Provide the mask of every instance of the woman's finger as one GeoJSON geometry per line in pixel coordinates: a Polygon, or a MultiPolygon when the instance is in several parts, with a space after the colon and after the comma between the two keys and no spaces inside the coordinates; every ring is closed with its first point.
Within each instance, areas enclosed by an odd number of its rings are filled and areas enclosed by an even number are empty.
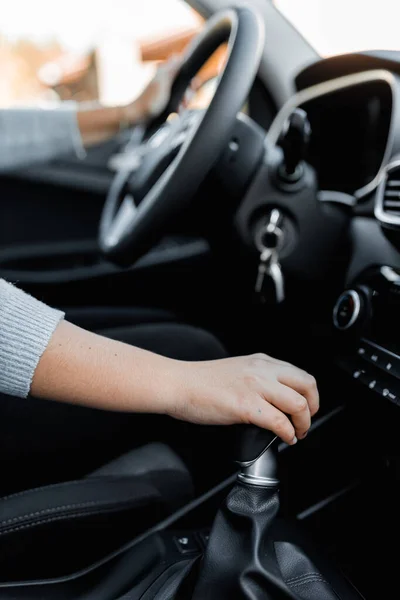
{"type": "Polygon", "coordinates": [[[285,442],[291,445],[295,444],[297,440],[294,427],[289,418],[259,395],[252,403],[249,413],[245,420],[259,427],[272,431],[285,442]]]}
{"type": "Polygon", "coordinates": [[[307,433],[311,425],[311,416],[309,406],[306,398],[294,390],[290,387],[277,383],[277,389],[269,393],[269,401],[277,408],[286,414],[290,416],[293,425],[298,439],[302,439],[307,433]]]}
{"type": "Polygon", "coordinates": [[[303,396],[304,396],[308,404],[311,416],[315,415],[319,408],[319,395],[316,381],[314,377],[308,373],[292,366],[281,369],[278,374],[277,378],[279,382],[291,388],[303,396]]]}

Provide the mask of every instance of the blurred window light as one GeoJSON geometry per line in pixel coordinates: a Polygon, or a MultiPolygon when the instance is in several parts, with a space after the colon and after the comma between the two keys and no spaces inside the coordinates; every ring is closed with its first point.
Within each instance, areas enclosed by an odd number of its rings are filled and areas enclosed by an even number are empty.
{"type": "Polygon", "coordinates": [[[399,24],[400,20],[400,0],[276,0],[272,0],[277,7],[320,55],[325,56],[372,49],[389,50],[400,50],[399,24]]]}

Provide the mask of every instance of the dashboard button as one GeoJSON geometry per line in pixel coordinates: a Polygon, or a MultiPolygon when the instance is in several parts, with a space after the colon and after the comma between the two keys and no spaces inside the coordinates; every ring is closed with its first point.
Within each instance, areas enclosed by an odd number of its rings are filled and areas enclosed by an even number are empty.
{"type": "Polygon", "coordinates": [[[180,552],[186,554],[186,553],[197,552],[199,551],[199,545],[196,538],[194,534],[185,534],[178,537],[174,537],[174,541],[180,552]]]}
{"type": "Polygon", "coordinates": [[[384,368],[388,361],[386,356],[384,352],[380,350],[369,344],[365,345],[365,351],[362,357],[367,360],[371,363],[380,368],[384,368]]]}
{"type": "Polygon", "coordinates": [[[393,363],[394,362],[387,358],[383,361],[383,365],[382,365],[384,370],[389,373],[394,373],[395,371],[393,363]]]}
{"type": "Polygon", "coordinates": [[[357,350],[357,354],[362,357],[364,357],[366,354],[367,350],[365,345],[360,345],[357,350]]]}
{"type": "Polygon", "coordinates": [[[379,381],[381,382],[376,382],[376,384],[374,387],[374,391],[378,393],[381,396],[396,404],[400,404],[400,400],[398,396],[389,386],[387,382],[385,382],[379,381]]]}
{"type": "Polygon", "coordinates": [[[352,374],[354,379],[360,379],[362,375],[366,374],[365,373],[365,371],[361,369],[355,369],[352,374]]]}
{"type": "Polygon", "coordinates": [[[369,358],[373,363],[378,364],[380,361],[380,354],[376,352],[372,352],[369,356],[369,358]]]}
{"type": "Polygon", "coordinates": [[[360,346],[358,352],[359,356],[378,367],[378,368],[395,377],[400,378],[400,362],[399,358],[384,349],[377,346],[365,340],[360,346]],[[361,354],[359,350],[362,349],[361,354]]]}

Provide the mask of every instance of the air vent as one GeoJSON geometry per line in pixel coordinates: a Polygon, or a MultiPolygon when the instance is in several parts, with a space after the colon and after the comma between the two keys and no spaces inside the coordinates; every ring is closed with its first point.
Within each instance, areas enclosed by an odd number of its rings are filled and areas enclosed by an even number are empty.
{"type": "Polygon", "coordinates": [[[384,191],[383,204],[383,211],[391,214],[400,215],[400,167],[396,170],[387,175],[386,183],[384,191]]]}
{"type": "Polygon", "coordinates": [[[381,182],[377,192],[377,197],[376,201],[375,214],[378,220],[387,225],[391,226],[400,227],[400,162],[398,161],[387,167],[385,176],[381,182]]]}

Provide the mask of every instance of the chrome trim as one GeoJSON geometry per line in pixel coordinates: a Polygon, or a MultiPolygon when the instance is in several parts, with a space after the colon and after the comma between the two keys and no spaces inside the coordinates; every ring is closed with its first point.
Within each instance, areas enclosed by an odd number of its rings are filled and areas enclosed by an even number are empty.
{"type": "Polygon", "coordinates": [[[270,145],[275,146],[277,143],[286,121],[294,109],[311,100],[344,89],[365,83],[376,81],[382,81],[389,84],[392,94],[392,109],[387,142],[381,165],[377,174],[371,182],[361,188],[354,191],[354,196],[358,199],[367,195],[373,191],[379,184],[384,174],[384,168],[389,159],[393,147],[394,131],[394,108],[397,95],[396,79],[392,73],[383,69],[377,69],[344,76],[325,82],[317,84],[299,92],[292,96],[284,105],[275,118],[266,136],[266,145],[270,145]]]}
{"type": "Polygon", "coordinates": [[[257,476],[251,474],[243,473],[238,473],[237,479],[241,482],[246,484],[266,488],[279,488],[279,480],[277,479],[263,477],[257,476]]]}
{"type": "Polygon", "coordinates": [[[278,436],[275,436],[265,447],[259,454],[257,457],[249,461],[236,461],[242,470],[245,468],[249,468],[250,467],[263,456],[272,445],[278,438],[278,436]]]}
{"type": "Polygon", "coordinates": [[[320,190],[317,194],[318,201],[323,202],[336,203],[352,207],[356,205],[357,201],[355,196],[343,192],[331,190],[320,190]]]}
{"type": "Polygon", "coordinates": [[[354,482],[343,488],[337,492],[312,505],[308,508],[302,511],[296,515],[296,519],[301,521],[309,517],[315,513],[330,505],[332,503],[343,496],[360,486],[363,480],[355,480],[354,482]]]}
{"type": "Polygon", "coordinates": [[[360,296],[358,292],[354,290],[345,290],[339,297],[337,301],[333,310],[333,322],[335,327],[340,330],[346,330],[350,328],[357,320],[360,314],[361,308],[361,300],[360,296]],[[341,300],[347,295],[351,296],[354,302],[354,309],[353,314],[350,320],[347,325],[343,326],[339,325],[337,320],[339,307],[341,300]]]}
{"type": "Polygon", "coordinates": [[[384,197],[386,185],[388,178],[389,173],[394,170],[400,167],[400,159],[398,159],[393,161],[385,167],[382,179],[378,188],[375,201],[374,213],[377,220],[387,225],[400,226],[400,216],[391,215],[384,211],[383,204],[384,206],[384,197]]]}
{"type": "Polygon", "coordinates": [[[238,480],[245,484],[268,488],[275,488],[279,486],[279,480],[277,477],[277,458],[274,452],[270,451],[271,444],[278,438],[276,436],[271,442],[255,460],[240,464],[241,468],[238,476],[238,480]]]}

